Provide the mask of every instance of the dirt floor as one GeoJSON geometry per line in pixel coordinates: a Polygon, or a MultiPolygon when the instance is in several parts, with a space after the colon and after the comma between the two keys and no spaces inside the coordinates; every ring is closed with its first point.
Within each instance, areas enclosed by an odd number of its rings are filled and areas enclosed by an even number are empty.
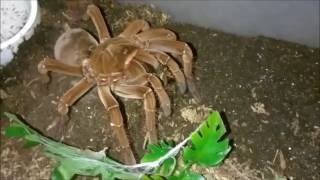
{"type": "MultiPolygon", "coordinates": [[[[232,140],[233,150],[222,166],[215,168],[205,168],[193,167],[197,171],[202,172],[209,180],[244,179],[248,180],[261,179],[309,179],[316,180],[320,179],[319,151],[320,143],[320,69],[319,50],[296,44],[263,37],[247,38],[224,33],[219,31],[173,22],[170,17],[153,7],[143,6],[125,6],[109,1],[95,1],[104,12],[110,28],[116,36],[129,20],[141,18],[146,19],[155,27],[162,26],[174,30],[182,40],[192,44],[196,55],[194,70],[197,87],[202,99],[200,104],[195,103],[190,94],[180,94],[169,72],[164,71],[168,76],[163,76],[162,70],[158,73],[165,81],[166,89],[171,99],[173,114],[165,118],[159,108],[158,113],[158,126],[160,139],[172,139],[177,142],[182,140],[204,120],[208,113],[214,110],[220,111],[224,115],[229,131],[229,136],[232,140]]],[[[58,115],[56,109],[57,99],[79,79],[52,73],[51,83],[45,83],[45,79],[37,71],[37,63],[45,57],[53,57],[53,48],[56,40],[63,31],[63,25],[67,22],[73,27],[81,27],[96,35],[93,25],[89,19],[81,16],[89,0],[78,4],[66,3],[62,1],[49,1],[41,0],[42,22],[36,29],[33,37],[21,45],[15,59],[8,65],[0,69],[1,114],[6,111],[22,115],[32,126],[47,135],[56,138],[54,123],[65,118],[58,115]]],[[[119,147],[109,123],[109,117],[97,95],[95,88],[71,107],[70,121],[64,134],[64,142],[78,147],[99,150],[107,146],[111,157],[119,160],[119,147]]],[[[23,149],[21,141],[7,138],[1,135],[1,180],[30,180],[49,179],[54,163],[41,152],[41,148],[23,149]]],[[[127,124],[127,131],[134,146],[138,158],[145,152],[142,148],[144,120],[143,105],[139,100],[128,100],[119,98],[127,124]]],[[[1,131],[8,122],[1,120],[1,131]]],[[[76,179],[85,179],[83,176],[76,179]]]]}

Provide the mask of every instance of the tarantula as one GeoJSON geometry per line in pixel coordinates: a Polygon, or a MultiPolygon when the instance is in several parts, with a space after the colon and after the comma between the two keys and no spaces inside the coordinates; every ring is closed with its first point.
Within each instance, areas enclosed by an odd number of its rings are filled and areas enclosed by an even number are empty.
{"type": "Polygon", "coordinates": [[[184,42],[178,41],[175,33],[167,29],[161,28],[152,29],[146,21],[142,20],[136,20],[128,24],[122,33],[115,37],[111,37],[100,10],[94,5],[87,6],[87,13],[92,20],[98,33],[99,43],[94,37],[84,30],[79,28],[75,29],[70,29],[61,35],[57,41],[55,47],[55,59],[51,58],[46,58],[38,64],[38,69],[40,73],[45,74],[49,71],[60,73],[68,75],[81,77],[83,78],[64,94],[60,99],[58,105],[58,112],[63,115],[68,113],[68,109],[82,96],[88,91],[96,86],[102,103],[111,116],[111,125],[115,130],[116,135],[121,146],[125,164],[133,164],[136,162],[125,130],[123,124],[123,118],[120,111],[118,103],[112,94],[115,94],[121,97],[136,99],[143,99],[146,119],[146,137],[150,143],[155,143],[157,139],[155,112],[156,103],[154,91],[157,95],[162,109],[165,115],[171,114],[170,100],[158,77],[153,74],[146,71],[145,64],[150,65],[156,68],[161,64],[167,66],[175,78],[180,91],[184,93],[188,85],[189,91],[196,97],[196,92],[192,74],[192,67],[193,53],[189,46],[184,42]],[[182,72],[172,56],[181,58],[184,69],[184,73],[182,72]],[[152,88],[147,85],[150,84],[152,88]]]}

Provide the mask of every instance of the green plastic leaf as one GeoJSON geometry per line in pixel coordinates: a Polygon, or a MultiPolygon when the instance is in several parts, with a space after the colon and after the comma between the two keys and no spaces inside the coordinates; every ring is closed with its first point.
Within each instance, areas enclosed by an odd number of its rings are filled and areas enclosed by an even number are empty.
{"type": "Polygon", "coordinates": [[[208,118],[206,122],[202,123],[198,130],[192,133],[191,138],[191,142],[189,146],[184,149],[183,154],[183,158],[185,162],[190,163],[195,163],[204,166],[214,166],[219,164],[231,150],[228,139],[221,139],[226,132],[225,127],[219,113],[214,111],[208,118]]]}
{"type": "Polygon", "coordinates": [[[143,180],[168,180],[164,177],[159,175],[145,175],[140,179],[143,180]]]}
{"type": "Polygon", "coordinates": [[[13,121],[4,131],[4,135],[8,137],[18,138],[22,138],[22,137],[26,139],[26,141],[23,147],[26,148],[30,148],[40,144],[37,140],[38,138],[33,135],[31,131],[29,131],[23,123],[19,121],[17,117],[15,115],[6,113],[6,116],[10,118],[11,121],[13,121]]]}
{"type": "Polygon", "coordinates": [[[71,180],[74,175],[74,174],[69,171],[69,170],[64,168],[64,167],[60,165],[56,167],[55,167],[54,171],[53,171],[51,176],[51,180],[71,180]]]}
{"type": "MultiPolygon", "coordinates": [[[[142,159],[141,162],[150,162],[155,161],[162,157],[163,156],[169,151],[172,149],[172,145],[169,143],[162,141],[157,145],[158,144],[149,144],[147,148],[148,153],[145,154],[142,159]]],[[[176,166],[176,159],[174,158],[170,158],[166,160],[165,160],[161,166],[156,170],[157,174],[161,175],[166,177],[171,175],[174,170],[176,166]]]]}
{"type": "Polygon", "coordinates": [[[10,126],[5,129],[4,134],[5,136],[10,137],[17,137],[15,138],[23,137],[29,134],[27,130],[25,128],[21,127],[21,125],[16,123],[12,123],[10,126]]]}
{"type": "Polygon", "coordinates": [[[23,147],[26,148],[30,148],[38,145],[41,143],[38,142],[27,140],[24,145],[23,147]]]}
{"type": "Polygon", "coordinates": [[[121,179],[133,180],[137,180],[145,174],[133,168],[132,170],[129,166],[125,166],[107,157],[104,151],[95,152],[88,149],[84,150],[61,143],[50,139],[42,135],[33,129],[22,121],[16,116],[9,113],[4,113],[9,119],[11,123],[5,130],[5,134],[11,137],[23,137],[27,141],[26,146],[32,146],[38,143],[42,145],[46,154],[47,155],[57,161],[59,165],[52,174],[52,179],[63,180],[70,179],[75,175],[96,176],[101,175],[103,178],[103,180],[111,180],[116,178],[121,179]]]}
{"type": "Polygon", "coordinates": [[[5,113],[3,114],[11,120],[19,120],[19,118],[17,118],[17,116],[13,114],[7,112],[3,112],[5,113]]]}
{"type": "Polygon", "coordinates": [[[176,176],[172,176],[167,179],[169,180],[205,180],[205,179],[202,175],[197,173],[191,172],[189,170],[185,170],[183,171],[176,176]]]}
{"type": "Polygon", "coordinates": [[[20,120],[14,115],[6,113],[7,117],[11,120],[10,126],[5,130],[5,134],[11,137],[22,137],[27,141],[25,146],[30,147],[34,145],[41,144],[46,154],[55,160],[58,164],[52,174],[52,180],[70,180],[74,175],[95,176],[101,175],[102,180],[124,179],[129,180],[153,179],[154,180],[170,179],[195,180],[204,180],[201,175],[189,171],[189,167],[194,163],[207,166],[215,165],[222,161],[230,150],[228,139],[221,139],[226,131],[221,119],[218,113],[212,114],[205,123],[204,123],[189,137],[175,147],[169,143],[161,142],[157,145],[148,145],[148,152],[142,159],[143,163],[138,166],[127,166],[114,161],[105,155],[105,151],[95,152],[87,149],[85,150],[70,146],[53,140],[42,135],[20,120]],[[184,162],[188,163],[181,170],[181,166],[177,165],[175,157],[180,149],[184,146],[186,142],[190,142],[190,145],[184,148],[183,155],[184,162]]]}
{"type": "Polygon", "coordinates": [[[166,177],[171,175],[175,169],[176,165],[176,159],[174,158],[170,158],[166,160],[165,160],[158,170],[157,173],[161,175],[166,177]]]}
{"type": "Polygon", "coordinates": [[[168,143],[164,141],[162,141],[158,144],[149,144],[147,148],[147,153],[142,157],[141,162],[150,162],[154,161],[158,159],[167,153],[172,148],[171,144],[168,143]]]}

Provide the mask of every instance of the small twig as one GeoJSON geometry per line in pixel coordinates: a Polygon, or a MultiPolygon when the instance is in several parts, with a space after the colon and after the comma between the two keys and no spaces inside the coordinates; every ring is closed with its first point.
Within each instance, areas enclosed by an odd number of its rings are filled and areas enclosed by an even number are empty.
{"type": "Polygon", "coordinates": [[[35,78],[31,80],[24,86],[27,87],[28,87],[33,83],[39,80],[41,78],[35,78]]]}
{"type": "Polygon", "coordinates": [[[278,149],[277,149],[274,157],[272,162],[273,166],[277,158],[279,151],[278,149]]]}

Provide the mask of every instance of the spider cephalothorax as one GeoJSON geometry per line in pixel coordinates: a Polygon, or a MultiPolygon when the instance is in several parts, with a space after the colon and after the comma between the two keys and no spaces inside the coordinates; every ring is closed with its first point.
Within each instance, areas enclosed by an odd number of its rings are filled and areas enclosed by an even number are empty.
{"type": "Polygon", "coordinates": [[[108,42],[104,42],[104,43],[100,45],[91,53],[90,57],[83,60],[82,65],[82,71],[84,76],[90,81],[95,81],[99,85],[110,85],[115,82],[122,79],[126,79],[126,73],[134,57],[137,53],[138,49],[136,47],[127,45],[120,44],[116,45],[112,44],[108,44],[108,42]]]}
{"type": "Polygon", "coordinates": [[[55,59],[46,58],[40,62],[38,66],[39,72],[44,73],[51,71],[81,77],[83,78],[64,94],[60,99],[58,106],[58,113],[63,114],[68,113],[68,108],[78,99],[95,86],[97,87],[99,97],[107,110],[111,116],[111,125],[115,130],[116,135],[123,150],[123,157],[125,162],[129,164],[134,164],[135,160],[123,124],[123,119],[119,108],[119,104],[113,96],[113,94],[126,98],[143,99],[146,119],[146,138],[151,143],[155,143],[157,139],[155,112],[156,104],[154,92],[157,94],[161,107],[165,115],[171,114],[170,100],[159,78],[145,69],[145,65],[149,65],[157,69],[160,64],[167,66],[175,78],[178,86],[181,92],[185,92],[187,86],[192,94],[196,96],[195,86],[193,82],[192,71],[192,63],[193,55],[189,46],[185,42],[178,41],[174,33],[167,29],[161,28],[151,29],[145,20],[136,20],[128,24],[124,31],[116,37],[111,37],[103,18],[98,8],[93,5],[88,5],[87,13],[91,18],[98,32],[99,42],[87,32],[81,29],[70,29],[61,35],[57,41],[55,47],[55,59]],[[182,72],[172,56],[181,58],[184,69],[184,73],[182,72]]]}

